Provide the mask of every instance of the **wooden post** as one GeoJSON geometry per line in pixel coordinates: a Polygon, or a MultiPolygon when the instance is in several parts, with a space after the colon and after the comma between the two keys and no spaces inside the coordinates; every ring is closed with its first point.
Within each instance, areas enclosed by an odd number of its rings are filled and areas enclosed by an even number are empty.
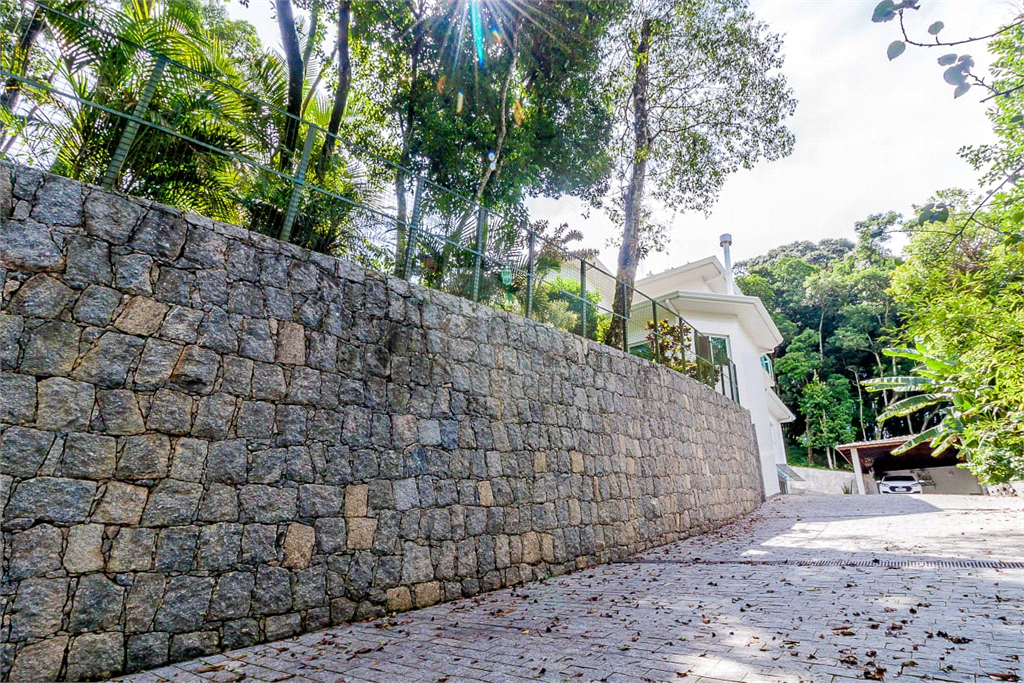
{"type": "Polygon", "coordinates": [[[858,495],[866,495],[863,478],[862,470],[858,452],[858,450],[855,446],[851,451],[852,460],[854,468],[857,491],[858,495]]]}

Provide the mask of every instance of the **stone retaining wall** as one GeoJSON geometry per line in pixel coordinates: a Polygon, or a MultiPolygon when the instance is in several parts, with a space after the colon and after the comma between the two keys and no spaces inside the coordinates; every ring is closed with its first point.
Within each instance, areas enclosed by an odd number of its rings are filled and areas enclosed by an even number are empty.
{"type": "Polygon", "coordinates": [[[243,230],[20,167],[0,167],[0,282],[4,283],[0,324],[0,500],[3,506],[1,679],[6,680],[92,679],[474,594],[620,557],[719,525],[756,508],[764,498],[749,414],[730,400],[673,371],[539,324],[243,230]]]}

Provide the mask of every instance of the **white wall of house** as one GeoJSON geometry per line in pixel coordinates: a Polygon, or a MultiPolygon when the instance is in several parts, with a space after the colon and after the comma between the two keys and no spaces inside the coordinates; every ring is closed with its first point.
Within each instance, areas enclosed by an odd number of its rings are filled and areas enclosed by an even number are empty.
{"type": "Polygon", "coordinates": [[[954,466],[946,466],[920,469],[892,470],[886,474],[908,474],[916,476],[923,484],[922,489],[924,494],[980,495],[984,493],[983,489],[979,483],[977,477],[967,470],[954,466]]]}
{"type": "MultiPolygon", "coordinates": [[[[758,298],[729,293],[722,263],[714,256],[705,259],[639,280],[636,284],[638,290],[653,298],[705,335],[727,338],[730,357],[735,365],[740,404],[749,410],[759,446],[766,494],[770,496],[780,491],[775,464],[787,462],[781,424],[794,418],[774,392],[774,381],[762,364],[760,357],[771,352],[782,341],[782,337],[758,298]]],[[[651,315],[648,303],[642,303],[634,308],[632,329],[641,331],[645,319],[651,315]]],[[[642,335],[637,331],[631,343],[642,341],[642,335]]]]}
{"type": "Polygon", "coordinates": [[[804,481],[790,481],[790,487],[793,492],[820,493],[833,494],[856,493],[855,480],[856,475],[852,472],[800,467],[791,467],[804,481]]]}

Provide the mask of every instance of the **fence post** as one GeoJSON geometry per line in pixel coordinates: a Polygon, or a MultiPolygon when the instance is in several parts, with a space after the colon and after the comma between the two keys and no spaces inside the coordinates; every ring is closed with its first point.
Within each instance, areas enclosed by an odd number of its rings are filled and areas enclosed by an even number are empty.
{"type": "Polygon", "coordinates": [[[678,326],[679,330],[681,349],[681,356],[680,360],[684,369],[687,367],[687,357],[686,326],[680,316],[679,319],[678,326]]]}
{"type": "Polygon", "coordinates": [[[532,315],[534,287],[534,266],[535,252],[536,234],[530,229],[528,229],[528,254],[527,277],[526,310],[526,318],[530,319],[532,315]]]}
{"type": "Polygon", "coordinates": [[[652,300],[652,322],[653,324],[652,328],[654,344],[654,356],[656,361],[661,362],[660,336],[658,330],[658,326],[657,305],[656,301],[652,300]]]}
{"type": "MultiPolygon", "coordinates": [[[[625,353],[629,353],[628,324],[629,316],[630,312],[624,308],[623,315],[621,320],[622,332],[622,349],[625,353]]],[[[626,285],[618,281],[617,286],[620,290],[622,295],[621,300],[625,303],[626,297],[626,285]]]]}
{"type": "Polygon", "coordinates": [[[315,137],[316,127],[313,123],[309,123],[302,153],[296,175],[292,180],[293,187],[289,203],[280,234],[280,239],[286,242],[290,241],[292,227],[297,209],[301,191],[301,185],[304,181],[308,165],[313,139],[315,137]]]}
{"type": "Polygon", "coordinates": [[[580,263],[580,279],[581,301],[581,336],[587,339],[587,324],[588,302],[587,295],[586,268],[587,264],[585,260],[581,258],[580,263]]]}
{"type": "MultiPolygon", "coordinates": [[[[129,120],[122,134],[114,154],[109,163],[100,186],[107,190],[112,190],[140,126],[139,122],[135,120],[129,120]]],[[[167,59],[161,55],[157,59],[152,71],[133,112],[133,117],[140,120],[144,118],[167,63],[167,59]]]]}
{"type": "Polygon", "coordinates": [[[405,254],[403,278],[407,280],[411,278],[412,274],[412,260],[414,253],[416,236],[420,215],[423,182],[422,178],[417,177],[416,189],[415,189],[413,210],[411,220],[406,229],[406,239],[407,241],[405,254]]]}
{"type": "Polygon", "coordinates": [[[484,246],[484,234],[487,218],[487,209],[481,205],[478,212],[475,246],[474,271],[472,287],[472,301],[479,301],[479,290],[482,262],[482,254],[484,246]]]}

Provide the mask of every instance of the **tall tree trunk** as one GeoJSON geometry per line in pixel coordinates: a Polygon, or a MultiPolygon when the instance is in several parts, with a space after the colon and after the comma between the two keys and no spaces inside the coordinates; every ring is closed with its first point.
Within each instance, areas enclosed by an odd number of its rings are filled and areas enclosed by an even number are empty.
{"type": "Polygon", "coordinates": [[[304,80],[304,66],[295,24],[291,0],[276,0],[276,5],[279,28],[286,58],[288,81],[286,110],[288,114],[286,119],[283,139],[281,143],[280,167],[283,172],[290,173],[292,160],[297,144],[302,102],[302,88],[304,80]]]}
{"type": "Polygon", "coordinates": [[[333,153],[335,144],[335,137],[339,130],[347,103],[347,99],[352,77],[349,49],[349,41],[351,10],[351,0],[341,0],[339,7],[337,44],[336,48],[338,57],[338,83],[335,93],[331,114],[328,125],[328,133],[324,141],[317,166],[318,177],[322,178],[325,172],[327,162],[333,153]]]}
{"type": "MultiPolygon", "coordinates": [[[[402,147],[399,162],[400,167],[407,168],[411,160],[411,148],[414,125],[417,112],[415,98],[418,81],[419,55],[422,48],[422,36],[417,33],[410,56],[411,74],[406,112],[402,125],[402,147]]],[[[407,226],[406,178],[402,170],[397,170],[395,181],[396,205],[397,212],[396,235],[395,274],[401,276],[406,272],[407,226]]]]}
{"type": "Polygon", "coordinates": [[[866,432],[864,417],[864,408],[862,391],[858,375],[854,372],[854,382],[857,389],[858,395],[859,418],[862,436],[862,440],[867,441],[868,439],[866,432]]]}
{"type": "Polygon", "coordinates": [[[643,20],[638,41],[634,50],[635,72],[632,91],[634,147],[631,172],[624,199],[624,226],[617,267],[617,281],[613,305],[614,318],[604,340],[611,346],[620,347],[629,341],[624,338],[623,320],[628,320],[631,310],[633,289],[640,256],[640,227],[642,215],[647,162],[651,144],[651,135],[649,123],[649,68],[650,46],[653,22],[650,18],[643,20]]]}
{"type": "Polygon", "coordinates": [[[824,360],[823,345],[823,323],[826,311],[825,307],[823,304],[821,314],[819,320],[819,325],[818,329],[819,335],[819,354],[822,360],[824,360]]]}
{"type": "Polygon", "coordinates": [[[507,98],[510,87],[517,63],[518,34],[521,24],[517,21],[513,28],[509,45],[510,59],[500,93],[498,117],[498,129],[494,151],[495,156],[493,164],[486,157],[483,161],[482,176],[474,195],[475,202],[480,203],[490,179],[497,174],[497,169],[502,160],[502,152],[507,133],[507,98]]]}
{"type": "MultiPolygon", "coordinates": [[[[24,32],[19,39],[16,53],[20,58],[16,64],[14,70],[17,75],[24,77],[29,61],[29,54],[44,24],[44,10],[38,5],[33,12],[24,32]]],[[[13,111],[19,101],[21,90],[21,82],[12,76],[7,79],[4,85],[3,91],[0,95],[0,107],[13,111]]]]}

